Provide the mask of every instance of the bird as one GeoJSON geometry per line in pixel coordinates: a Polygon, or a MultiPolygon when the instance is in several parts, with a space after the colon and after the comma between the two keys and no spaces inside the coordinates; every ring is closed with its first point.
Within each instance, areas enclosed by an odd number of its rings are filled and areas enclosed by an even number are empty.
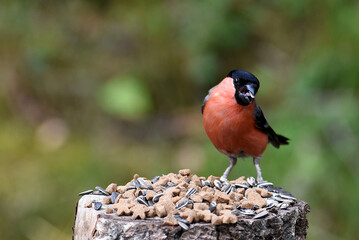
{"type": "Polygon", "coordinates": [[[219,84],[210,89],[202,105],[203,123],[205,131],[211,141],[218,151],[226,155],[230,163],[228,169],[227,167],[220,179],[223,182],[227,181],[228,175],[237,162],[237,158],[252,157],[257,175],[257,182],[263,182],[263,179],[260,167],[260,160],[268,144],[271,143],[276,149],[283,145],[287,145],[289,140],[288,138],[278,134],[274,131],[268,123],[260,107],[256,104],[255,97],[258,91],[260,84],[258,79],[252,73],[242,70],[231,70],[228,74],[219,84]]]}

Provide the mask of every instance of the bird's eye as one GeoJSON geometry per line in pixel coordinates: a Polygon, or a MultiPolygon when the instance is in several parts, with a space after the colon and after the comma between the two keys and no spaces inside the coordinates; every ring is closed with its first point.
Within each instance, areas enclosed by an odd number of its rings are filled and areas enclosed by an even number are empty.
{"type": "Polygon", "coordinates": [[[235,84],[238,84],[239,83],[239,79],[237,78],[235,78],[234,81],[235,84]]]}

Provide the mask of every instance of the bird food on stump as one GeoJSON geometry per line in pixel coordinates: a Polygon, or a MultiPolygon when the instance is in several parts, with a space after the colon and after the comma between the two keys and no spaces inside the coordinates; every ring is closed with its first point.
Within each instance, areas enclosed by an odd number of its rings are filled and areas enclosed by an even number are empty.
{"type": "Polygon", "coordinates": [[[189,174],[191,170],[185,169],[176,174],[172,173],[155,177],[151,180],[135,175],[133,180],[123,186],[112,183],[105,189],[96,186],[97,191],[87,191],[80,193],[82,197],[77,205],[73,239],[80,239],[305,239],[308,225],[306,215],[310,210],[308,204],[298,200],[288,192],[266,181],[258,183],[253,177],[246,178],[242,177],[232,181],[220,182],[219,177],[211,176],[207,178],[189,174]]]}

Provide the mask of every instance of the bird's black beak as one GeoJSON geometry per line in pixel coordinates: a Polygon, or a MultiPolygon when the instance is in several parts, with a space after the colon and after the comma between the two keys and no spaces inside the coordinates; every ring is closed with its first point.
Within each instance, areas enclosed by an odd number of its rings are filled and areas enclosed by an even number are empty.
{"type": "Polygon", "coordinates": [[[236,89],[235,97],[238,104],[246,106],[253,102],[253,101],[255,98],[255,89],[253,85],[252,84],[248,84],[243,86],[238,89],[236,89]]]}
{"type": "Polygon", "coordinates": [[[255,90],[253,86],[254,85],[252,85],[248,84],[250,85],[245,85],[246,91],[245,90],[245,94],[249,99],[250,101],[251,99],[251,103],[255,98],[255,90]]]}

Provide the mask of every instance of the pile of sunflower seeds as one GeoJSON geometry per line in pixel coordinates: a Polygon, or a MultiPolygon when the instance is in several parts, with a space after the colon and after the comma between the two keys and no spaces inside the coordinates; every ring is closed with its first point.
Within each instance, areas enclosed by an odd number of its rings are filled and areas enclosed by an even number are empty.
{"type": "Polygon", "coordinates": [[[113,182],[105,189],[98,186],[94,190],[89,190],[79,193],[80,196],[89,194],[104,195],[103,202],[90,202],[85,204],[85,207],[92,207],[96,210],[101,210],[105,205],[107,214],[127,215],[131,215],[133,219],[139,218],[143,219],[157,217],[163,218],[166,225],[179,225],[185,230],[189,229],[191,223],[200,221],[209,222],[215,225],[235,223],[241,218],[251,218],[255,219],[264,218],[272,214],[276,214],[280,211],[285,210],[296,203],[297,199],[281,188],[274,187],[272,183],[266,181],[258,182],[252,177],[241,177],[232,181],[220,181],[220,177],[210,176],[207,178],[191,174],[189,169],[183,169],[177,174],[172,173],[165,175],[157,176],[150,180],[139,176],[135,174],[134,179],[124,186],[119,186],[113,182]]]}

